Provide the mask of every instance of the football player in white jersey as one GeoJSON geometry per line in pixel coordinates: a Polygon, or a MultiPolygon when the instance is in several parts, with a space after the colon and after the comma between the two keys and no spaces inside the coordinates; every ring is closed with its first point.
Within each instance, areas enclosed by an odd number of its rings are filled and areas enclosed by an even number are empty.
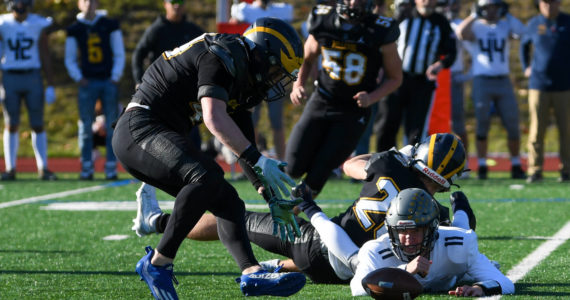
{"type": "Polygon", "coordinates": [[[5,128],[3,136],[6,172],[1,175],[2,180],[15,180],[17,151],[19,144],[18,128],[20,123],[20,110],[23,99],[28,111],[30,124],[32,130],[31,138],[38,170],[39,178],[43,180],[54,180],[58,178],[47,167],[47,137],[44,128],[44,101],[51,105],[55,100],[51,63],[48,52],[48,40],[45,30],[52,22],[51,18],[46,18],[30,12],[33,4],[33,0],[8,0],[7,6],[10,13],[0,15],[1,60],[0,65],[3,74],[2,78],[5,91],[5,98],[3,102],[5,128]],[[43,69],[48,84],[44,96],[43,81],[40,69],[43,69]]]}
{"type": "Polygon", "coordinates": [[[352,296],[367,295],[360,281],[367,275],[378,268],[391,267],[403,269],[414,275],[422,285],[425,292],[447,292],[451,295],[460,296],[486,296],[498,294],[513,294],[515,291],[513,282],[499,271],[487,257],[479,252],[476,233],[471,230],[466,230],[455,227],[438,227],[438,207],[434,199],[425,191],[421,189],[412,188],[401,191],[391,204],[386,217],[386,225],[389,232],[364,244],[358,254],[359,262],[355,275],[351,281],[352,296]]]}
{"type": "Polygon", "coordinates": [[[511,158],[511,177],[515,179],[525,179],[526,175],[522,168],[519,155],[520,149],[519,111],[512,84],[509,77],[509,38],[517,38],[523,35],[525,30],[524,25],[508,12],[508,6],[503,0],[478,0],[475,7],[475,11],[458,26],[456,31],[459,39],[463,40],[471,53],[472,61],[473,80],[472,95],[475,107],[475,114],[477,122],[476,137],[476,145],[478,160],[478,179],[486,179],[488,169],[486,164],[487,148],[488,144],[487,137],[490,125],[491,106],[494,105],[507,131],[508,147],[511,158]]]}

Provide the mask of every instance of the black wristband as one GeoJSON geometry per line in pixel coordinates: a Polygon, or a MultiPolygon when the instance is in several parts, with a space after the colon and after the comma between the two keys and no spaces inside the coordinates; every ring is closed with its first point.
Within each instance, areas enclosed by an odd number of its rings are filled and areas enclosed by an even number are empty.
{"type": "Polygon", "coordinates": [[[242,160],[252,167],[255,165],[261,156],[261,154],[251,143],[246,149],[246,150],[241,153],[239,157],[242,160]]]}
{"type": "Polygon", "coordinates": [[[485,296],[495,295],[502,294],[502,289],[500,285],[497,281],[493,280],[484,280],[486,281],[478,282],[477,282],[472,285],[481,287],[483,291],[485,296]]]}

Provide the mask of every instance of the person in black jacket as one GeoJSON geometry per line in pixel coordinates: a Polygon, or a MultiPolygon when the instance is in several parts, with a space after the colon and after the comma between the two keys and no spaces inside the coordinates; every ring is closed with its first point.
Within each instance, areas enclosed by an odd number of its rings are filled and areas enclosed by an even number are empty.
{"type": "Polygon", "coordinates": [[[412,145],[424,139],[427,135],[426,120],[429,120],[437,75],[441,69],[450,67],[456,59],[456,46],[453,32],[447,19],[442,15],[435,12],[436,0],[415,0],[415,7],[412,11],[410,16],[400,19],[399,29],[401,33],[397,42],[398,46],[398,52],[402,60],[403,81],[398,90],[380,101],[376,126],[377,140],[377,151],[381,152],[396,146],[396,135],[403,119],[404,125],[404,134],[407,139],[407,143],[412,145]]]}

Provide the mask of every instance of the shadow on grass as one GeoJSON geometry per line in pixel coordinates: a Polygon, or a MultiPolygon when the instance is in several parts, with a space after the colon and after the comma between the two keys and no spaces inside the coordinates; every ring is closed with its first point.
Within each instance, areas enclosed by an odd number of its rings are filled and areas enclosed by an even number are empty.
{"type": "Polygon", "coordinates": [[[515,283],[515,294],[520,296],[521,295],[537,297],[539,299],[547,296],[558,297],[566,299],[570,296],[570,292],[566,292],[562,291],[561,292],[549,291],[536,291],[537,287],[539,289],[551,290],[558,289],[563,289],[568,290],[570,287],[570,283],[515,283]]]}
{"type": "Polygon", "coordinates": [[[74,251],[54,250],[46,250],[26,249],[16,249],[12,250],[8,249],[0,249],[0,253],[5,253],[22,254],[27,253],[48,254],[75,254],[86,253],[83,251],[74,251]]]}

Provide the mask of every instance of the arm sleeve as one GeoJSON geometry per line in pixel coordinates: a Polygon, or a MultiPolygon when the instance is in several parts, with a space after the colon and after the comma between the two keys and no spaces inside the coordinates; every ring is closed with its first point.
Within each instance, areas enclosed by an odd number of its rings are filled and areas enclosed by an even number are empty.
{"type": "Polygon", "coordinates": [[[385,260],[380,256],[379,251],[383,244],[378,239],[376,240],[368,241],[363,245],[359,251],[358,256],[359,262],[355,274],[350,283],[350,285],[352,296],[363,296],[367,295],[367,294],[362,285],[362,279],[371,272],[377,269],[384,267],[398,267],[395,265],[390,265],[386,262],[390,260],[385,260]]]}
{"type": "Polygon", "coordinates": [[[144,71],[144,60],[148,55],[150,51],[152,43],[153,45],[152,32],[151,33],[152,28],[152,24],[143,34],[138,43],[132,55],[131,64],[132,72],[135,83],[139,84],[142,82],[142,78],[144,71]]]}
{"type": "Polygon", "coordinates": [[[65,58],[64,63],[68,72],[69,76],[76,82],[80,81],[82,78],[82,74],[78,64],[77,57],[77,42],[75,38],[67,36],[65,43],[65,58]]]}
{"type": "Polygon", "coordinates": [[[449,68],[454,62],[456,58],[457,53],[456,44],[454,36],[454,33],[451,28],[448,22],[444,22],[442,26],[442,39],[441,43],[440,54],[444,57],[440,60],[444,68],[449,68]]]}
{"type": "Polygon", "coordinates": [[[493,280],[498,282],[501,286],[502,294],[513,294],[515,290],[513,282],[491,263],[487,257],[479,252],[476,237],[474,234],[473,237],[466,240],[470,245],[468,247],[469,251],[468,258],[468,273],[476,282],[480,281],[493,280]]]}
{"type": "Polygon", "coordinates": [[[116,30],[111,33],[110,40],[111,47],[113,54],[113,66],[111,74],[111,79],[116,82],[118,82],[122,76],[125,64],[125,52],[121,30],[116,30]]]}

